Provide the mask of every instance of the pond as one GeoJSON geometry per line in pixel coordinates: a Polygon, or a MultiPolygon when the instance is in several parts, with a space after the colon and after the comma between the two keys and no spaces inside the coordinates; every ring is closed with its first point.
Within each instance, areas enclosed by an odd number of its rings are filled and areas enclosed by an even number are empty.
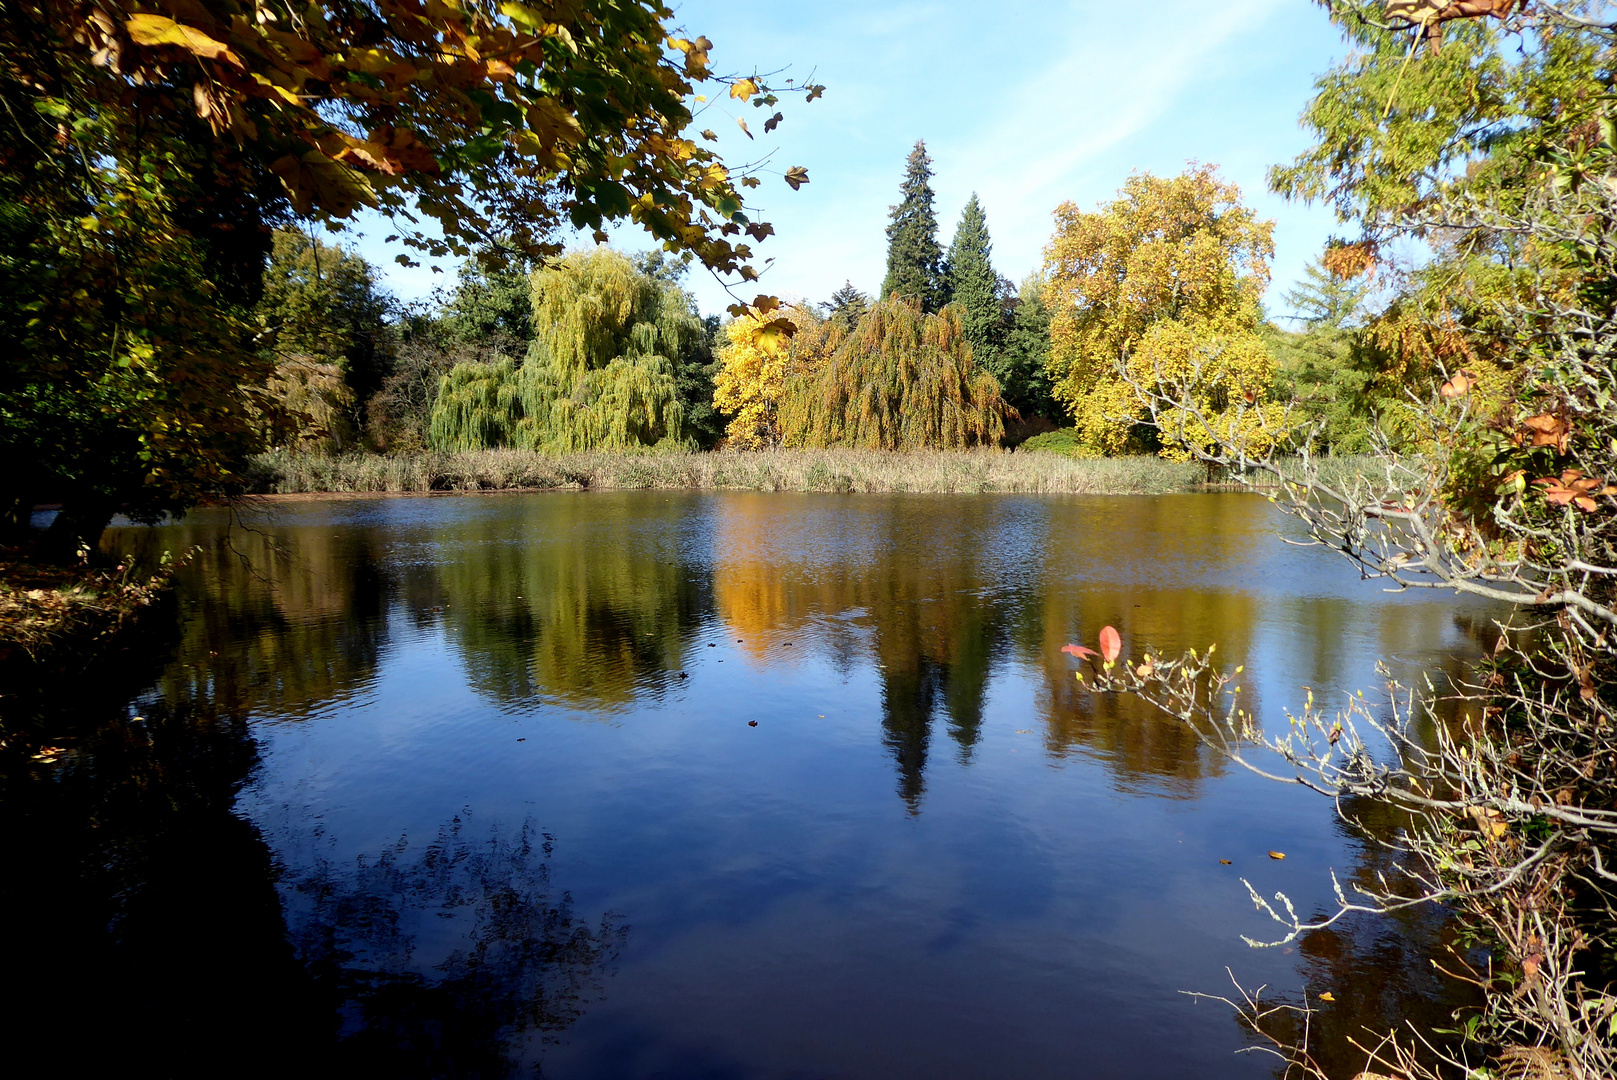
{"type": "Polygon", "coordinates": [[[1374,693],[1377,659],[1442,680],[1491,644],[1489,611],[1434,594],[1387,595],[1328,552],[1280,543],[1288,524],[1263,499],[1231,493],[1126,498],[626,492],[298,502],[196,513],[175,527],[116,530],[109,543],[135,551],[197,547],[170,630],[134,682],[63,687],[88,719],[70,754],[5,783],[9,925],[30,927],[14,951],[13,980],[36,989],[14,1019],[45,1037],[94,1029],[79,1054],[177,1075],[324,1071],[342,1075],[741,1078],[1265,1077],[1275,1072],[1224,1006],[1184,992],[1232,993],[1230,978],[1290,999],[1331,991],[1314,1030],[1333,1069],[1356,1070],[1343,1040],[1404,1017],[1445,1018],[1454,1005],[1426,959],[1446,930],[1435,914],[1344,922],[1285,948],[1250,949],[1240,937],[1278,938],[1241,883],[1326,911],[1333,868],[1349,880],[1386,862],[1321,799],[1234,770],[1138,701],[1090,695],[1059,648],[1117,625],[1128,650],[1219,646],[1270,725],[1304,694],[1374,693]]]}

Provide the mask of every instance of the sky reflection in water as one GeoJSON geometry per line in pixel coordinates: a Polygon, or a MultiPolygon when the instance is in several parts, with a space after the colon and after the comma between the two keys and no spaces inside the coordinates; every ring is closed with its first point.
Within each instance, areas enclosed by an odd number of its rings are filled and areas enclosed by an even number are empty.
{"type": "Polygon", "coordinates": [[[1375,685],[1374,661],[1393,656],[1405,670],[1455,673],[1488,635],[1487,612],[1433,596],[1385,596],[1327,553],[1279,544],[1280,519],[1262,500],[1240,495],[1086,498],[643,492],[296,503],[253,512],[242,526],[204,512],[178,528],[124,531],[119,544],[201,545],[173,659],[137,708],[156,713],[197,705],[246,721],[260,761],[234,804],[282,869],[276,888],[289,940],[336,1010],[350,1060],[382,1062],[441,1027],[420,1074],[490,1075],[540,1064],[546,1077],[1252,1077],[1268,1075],[1223,1008],[1190,1002],[1179,990],[1225,990],[1228,964],[1245,983],[1332,991],[1342,1004],[1324,1023],[1340,1036],[1407,1011],[1430,987],[1418,947],[1432,920],[1349,926],[1290,952],[1248,950],[1238,934],[1268,934],[1238,880],[1289,892],[1304,911],[1327,903],[1330,866],[1351,874],[1365,856],[1321,801],[1232,772],[1138,703],[1082,691],[1060,646],[1116,624],[1129,651],[1218,644],[1271,724],[1308,684],[1321,696],[1375,685]]]}

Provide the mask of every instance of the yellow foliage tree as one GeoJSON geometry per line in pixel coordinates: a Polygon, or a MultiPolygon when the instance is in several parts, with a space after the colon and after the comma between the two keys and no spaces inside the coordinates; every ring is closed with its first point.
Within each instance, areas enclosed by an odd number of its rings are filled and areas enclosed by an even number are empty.
{"type": "Polygon", "coordinates": [[[756,449],[780,444],[778,412],[785,381],[791,371],[815,364],[823,353],[824,341],[833,328],[807,307],[799,305],[779,311],[750,310],[724,327],[728,343],[718,351],[719,367],[714,379],[714,409],[732,417],[725,434],[731,445],[741,449],[756,449]],[[788,338],[780,325],[784,320],[797,331],[788,338]]]}
{"type": "Polygon", "coordinates": [[[1280,407],[1265,402],[1274,377],[1274,362],[1257,332],[1273,248],[1273,225],[1242,204],[1239,187],[1221,180],[1212,166],[1196,165],[1171,180],[1137,173],[1123,186],[1116,200],[1089,214],[1066,202],[1056,212],[1056,232],[1046,250],[1046,302],[1052,311],[1052,346],[1048,364],[1055,397],[1072,412],[1083,450],[1099,456],[1144,448],[1135,429],[1147,415],[1131,382],[1148,387],[1190,383],[1197,412],[1166,420],[1161,429],[1164,456],[1188,457],[1191,445],[1207,445],[1213,434],[1236,431],[1261,440],[1278,431],[1280,407]]]}
{"type": "Polygon", "coordinates": [[[1005,418],[1017,415],[1001,398],[998,380],[974,364],[970,344],[965,338],[959,305],[949,305],[936,315],[924,312],[916,301],[897,298],[877,302],[845,339],[824,341],[819,347],[826,358],[817,364],[804,364],[789,372],[782,390],[777,419],[784,445],[815,448],[836,447],[890,450],[953,449],[997,445],[1004,437],[1005,418]]]}

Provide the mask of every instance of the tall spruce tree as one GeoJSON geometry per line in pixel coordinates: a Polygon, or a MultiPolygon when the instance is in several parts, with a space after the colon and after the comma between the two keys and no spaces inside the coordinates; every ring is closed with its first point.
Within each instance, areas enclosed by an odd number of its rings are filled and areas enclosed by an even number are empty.
{"type": "Polygon", "coordinates": [[[992,369],[1006,329],[1006,306],[1001,287],[1001,280],[991,265],[991,240],[984,211],[974,191],[963,211],[947,256],[947,270],[952,302],[961,306],[964,331],[978,366],[992,369]]]}
{"type": "Polygon", "coordinates": [[[918,301],[925,312],[935,313],[949,300],[941,250],[937,238],[937,221],[934,209],[934,194],[930,186],[931,163],[923,141],[918,139],[908,159],[900,204],[891,208],[891,219],[886,231],[889,244],[887,270],[881,291],[881,300],[903,297],[918,301]]]}

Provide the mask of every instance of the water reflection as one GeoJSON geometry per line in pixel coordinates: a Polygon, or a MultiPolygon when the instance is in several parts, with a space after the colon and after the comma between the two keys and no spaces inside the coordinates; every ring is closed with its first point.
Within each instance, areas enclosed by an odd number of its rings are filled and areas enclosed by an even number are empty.
{"type": "Polygon", "coordinates": [[[390,513],[387,507],[275,509],[263,517],[138,535],[141,545],[199,546],[191,587],[209,596],[187,613],[179,662],[164,672],[165,694],[204,697],[230,713],[296,718],[365,692],[394,624],[447,636],[462,660],[467,686],[508,711],[560,705],[578,715],[615,716],[679,691],[705,641],[717,631],[759,669],[815,654],[845,675],[867,664],[880,676],[880,737],[897,771],[897,793],[912,813],[923,805],[935,721],[942,716],[958,761],[968,764],[977,745],[990,684],[1010,666],[1039,672],[1038,714],[1048,755],[1096,754],[1114,769],[1120,783],[1191,795],[1224,768],[1183,728],[1130,699],[1097,699],[1077,684],[1062,644],[1093,638],[1102,624],[1119,626],[1130,649],[1178,650],[1210,643],[1260,669],[1248,681],[1252,707],[1262,713],[1271,673],[1288,696],[1300,686],[1345,688],[1347,671],[1363,663],[1366,628],[1379,654],[1462,669],[1447,641],[1492,633],[1488,619],[1431,605],[1380,608],[1263,573],[1298,574],[1277,558],[1271,523],[1242,496],[1115,500],[961,500],[944,513],[927,497],[849,499],[738,494],[708,504],[688,497],[487,499],[463,514],[390,513]]]}
{"type": "Polygon", "coordinates": [[[590,998],[599,994],[628,930],[612,915],[593,925],[575,915],[569,894],[554,891],[547,862],[553,842],[527,821],[511,834],[475,827],[467,810],[439,828],[434,838],[417,852],[407,837],[379,852],[342,865],[318,850],[297,852],[299,872],[280,886],[287,903],[288,938],[319,993],[336,1002],[340,1019],[338,1057],[358,1071],[397,1077],[497,1077],[513,1074],[538,1042],[552,1041],[581,1016],[590,998]]]}
{"type": "Polygon", "coordinates": [[[1328,811],[1230,771],[1184,731],[1131,699],[1093,697],[1059,648],[1115,624],[1130,650],[1218,646],[1245,674],[1250,705],[1271,718],[1307,684],[1324,697],[1370,684],[1378,656],[1443,680],[1491,641],[1486,613],[1367,593],[1324,554],[1280,547],[1263,502],[1240,496],[1084,499],[597,493],[570,495],[291,504],[117,536],[118,544],[202,548],[188,575],[173,653],[129,709],[110,707],[55,777],[39,767],[5,780],[5,827],[20,846],[6,916],[73,942],[63,972],[43,945],[24,958],[57,1003],[90,980],[93,1008],[133,995],[145,1003],[112,1026],[152,1056],[211,1024],[195,1055],[271,1040],[276,1062],[311,1053],[353,1074],[498,1075],[543,1063],[546,1076],[1066,1076],[1080,1060],[1109,1075],[1258,1076],[1227,1016],[1181,1013],[1180,989],[1216,989],[1227,964],[1254,982],[1334,989],[1330,1037],[1450,1001],[1430,981],[1425,957],[1447,932],[1441,919],[1334,928],[1290,953],[1248,954],[1237,935],[1260,934],[1237,874],[1312,909],[1329,902],[1329,866],[1364,875],[1381,867],[1367,836],[1337,832],[1328,811]]]}
{"type": "MultiPolygon", "coordinates": [[[[104,717],[55,771],[10,769],[0,789],[6,871],[0,878],[0,918],[8,928],[8,977],[27,992],[14,999],[5,1019],[14,1067],[39,1060],[42,1075],[58,1071],[61,1048],[72,1045],[75,1071],[98,1075],[136,1070],[164,1075],[502,1077],[516,1072],[535,1041],[554,1040],[599,993],[628,931],[617,917],[583,920],[550,881],[551,840],[528,822],[508,834],[456,815],[419,851],[407,839],[346,864],[327,856],[330,837],[300,821],[274,831],[280,849],[272,854],[261,827],[236,813],[239,792],[262,763],[245,721],[202,700],[174,697],[171,683],[137,704],[145,715],[104,717]]],[[[278,705],[286,700],[278,683],[266,691],[278,705]]]]}

